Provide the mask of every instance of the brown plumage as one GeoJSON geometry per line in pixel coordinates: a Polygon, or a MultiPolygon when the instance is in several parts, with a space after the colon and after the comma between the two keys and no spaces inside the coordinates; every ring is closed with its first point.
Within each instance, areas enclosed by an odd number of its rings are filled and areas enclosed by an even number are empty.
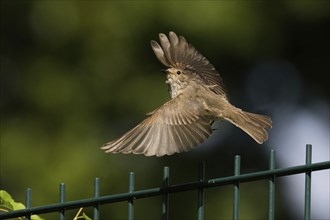
{"type": "Polygon", "coordinates": [[[160,107],[152,112],[149,117],[118,139],[105,144],[102,148],[107,152],[116,152],[142,154],[149,156],[161,156],[190,150],[208,138],[212,132],[211,123],[215,120],[219,120],[224,119],[232,123],[250,135],[254,140],[260,144],[267,140],[268,136],[266,129],[271,129],[271,119],[267,116],[245,112],[229,103],[227,93],[219,74],[211,63],[181,36],[178,37],[174,32],[169,32],[169,39],[165,34],[159,33],[160,45],[155,41],[151,41],[151,46],[156,56],[161,63],[168,67],[165,71],[171,99],[160,107]]]}

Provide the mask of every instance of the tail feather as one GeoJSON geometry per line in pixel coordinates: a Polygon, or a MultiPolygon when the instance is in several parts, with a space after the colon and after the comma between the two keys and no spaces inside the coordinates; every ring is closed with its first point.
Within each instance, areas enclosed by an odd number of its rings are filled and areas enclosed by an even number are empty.
{"type": "Polygon", "coordinates": [[[260,144],[264,143],[268,138],[268,134],[266,130],[267,129],[271,129],[272,127],[272,122],[270,118],[270,117],[263,115],[256,114],[242,111],[241,109],[236,109],[235,114],[231,114],[230,116],[224,118],[227,120],[231,122],[235,125],[240,128],[253,138],[254,140],[260,144]]]}

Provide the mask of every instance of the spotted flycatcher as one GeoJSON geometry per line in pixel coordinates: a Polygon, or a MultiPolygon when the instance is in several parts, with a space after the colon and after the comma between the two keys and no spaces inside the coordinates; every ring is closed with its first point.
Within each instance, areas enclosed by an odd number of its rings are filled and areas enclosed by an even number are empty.
{"type": "Polygon", "coordinates": [[[267,140],[268,136],[266,129],[270,129],[272,125],[271,119],[267,116],[246,112],[230,104],[227,93],[219,73],[209,61],[190,44],[186,40],[183,36],[177,36],[174,32],[170,32],[168,37],[162,33],[159,34],[160,44],[155,41],[151,40],[151,46],[158,60],[168,68],[162,71],[166,73],[167,78],[166,82],[169,86],[170,100],[149,114],[149,117],[121,137],[106,144],[102,147],[106,152],[143,154],[147,156],[163,156],[190,150],[207,139],[211,135],[212,131],[211,124],[216,120],[226,120],[232,123],[244,131],[260,144],[267,140]]]}

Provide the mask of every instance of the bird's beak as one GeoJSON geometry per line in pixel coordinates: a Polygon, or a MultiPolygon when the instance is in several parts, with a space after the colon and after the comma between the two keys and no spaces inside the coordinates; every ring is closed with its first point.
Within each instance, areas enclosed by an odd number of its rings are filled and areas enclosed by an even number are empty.
{"type": "Polygon", "coordinates": [[[168,70],[166,69],[161,69],[160,71],[164,73],[168,73],[168,70]]]}

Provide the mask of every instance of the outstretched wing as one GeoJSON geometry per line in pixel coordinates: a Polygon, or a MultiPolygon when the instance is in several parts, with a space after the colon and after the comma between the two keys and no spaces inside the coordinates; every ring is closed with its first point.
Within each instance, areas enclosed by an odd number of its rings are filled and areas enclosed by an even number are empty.
{"type": "Polygon", "coordinates": [[[213,65],[200,53],[190,44],[187,43],[186,39],[182,36],[178,36],[173,32],[169,32],[169,40],[166,35],[162,33],[159,34],[160,45],[155,41],[151,40],[151,46],[158,60],[166,66],[171,67],[191,70],[199,75],[202,80],[208,85],[212,86],[212,90],[216,93],[222,95],[227,96],[224,84],[219,74],[213,65]]]}
{"type": "Polygon", "coordinates": [[[152,112],[150,117],[146,119],[131,130],[118,139],[108,143],[101,148],[107,152],[111,152],[115,153],[119,152],[126,153],[145,154],[147,156],[161,156],[190,150],[208,138],[212,132],[210,123],[210,119],[202,116],[207,114],[204,112],[200,112],[201,110],[182,95],[175,98],[169,101],[159,108],[152,112]]]}

